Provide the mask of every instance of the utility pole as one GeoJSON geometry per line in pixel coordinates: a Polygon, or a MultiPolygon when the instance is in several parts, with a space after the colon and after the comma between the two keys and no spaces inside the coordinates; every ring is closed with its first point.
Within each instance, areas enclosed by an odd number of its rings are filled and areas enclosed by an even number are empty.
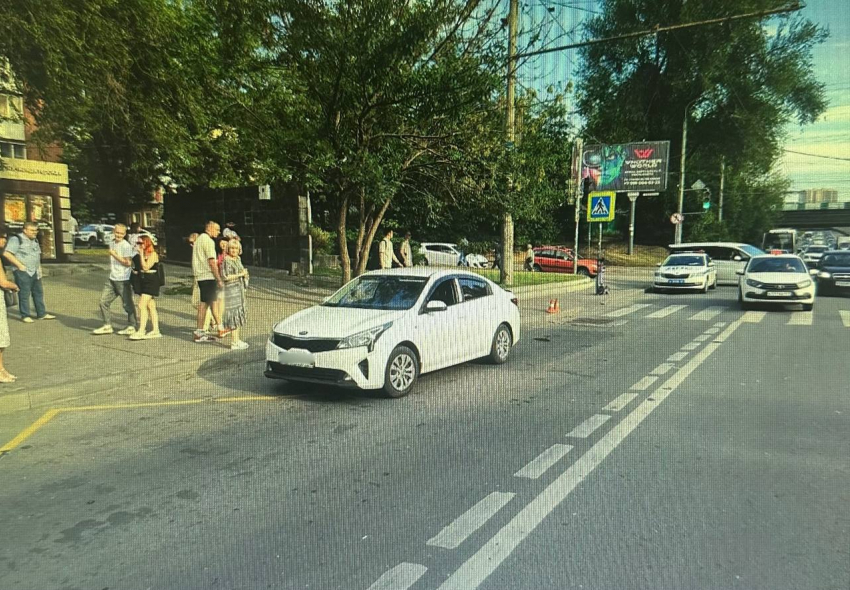
{"type": "MultiPolygon", "coordinates": [[[[514,149],[515,141],[515,103],[516,65],[518,18],[518,0],[510,0],[508,20],[509,39],[508,52],[507,87],[507,139],[509,149],[514,149]]],[[[502,267],[500,271],[500,280],[503,285],[512,285],[513,281],[514,251],[514,228],[512,216],[509,210],[506,210],[502,221],[502,267]]],[[[513,179],[511,177],[509,191],[513,192],[513,179]]]]}
{"type": "Polygon", "coordinates": [[[577,274],[579,254],[579,230],[581,215],[581,209],[583,197],[583,180],[582,176],[583,158],[583,138],[576,138],[573,150],[573,159],[574,185],[575,211],[574,218],[575,222],[574,245],[574,249],[573,274],[577,274]]]}
{"type": "MultiPolygon", "coordinates": [[[[687,138],[688,112],[691,105],[689,104],[685,110],[683,124],[681,152],[679,184],[678,206],[677,210],[682,220],[685,183],[686,153],[687,138]]],[[[679,245],[682,241],[682,235],[683,223],[681,222],[675,225],[675,236],[674,243],[679,245]]]]}
{"type": "Polygon", "coordinates": [[[723,217],[723,203],[724,193],[725,171],[725,156],[721,156],[721,167],[719,188],[718,209],[718,221],[722,223],[723,217]]]}

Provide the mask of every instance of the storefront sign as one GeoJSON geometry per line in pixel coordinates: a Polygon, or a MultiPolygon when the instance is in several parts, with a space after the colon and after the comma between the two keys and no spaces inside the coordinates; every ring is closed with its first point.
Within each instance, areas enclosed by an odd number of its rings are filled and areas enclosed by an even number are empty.
{"type": "Polygon", "coordinates": [[[57,163],[9,158],[0,158],[0,179],[4,179],[47,183],[64,185],[68,185],[68,169],[66,165],[57,163]]]}

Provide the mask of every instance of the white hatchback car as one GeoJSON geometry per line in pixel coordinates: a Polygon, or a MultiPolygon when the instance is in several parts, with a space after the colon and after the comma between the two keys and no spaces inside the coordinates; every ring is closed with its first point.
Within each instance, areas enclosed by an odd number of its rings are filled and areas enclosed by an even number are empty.
{"type": "Polygon", "coordinates": [[[671,254],[659,267],[654,276],[653,283],[653,290],[657,292],[665,290],[689,290],[698,289],[704,293],[717,287],[717,274],[714,263],[705,253],[692,252],[671,254]]]}
{"type": "Polygon", "coordinates": [[[321,304],[301,311],[276,324],[266,346],[265,377],[328,384],[365,389],[382,389],[389,397],[400,397],[409,393],[419,375],[475,359],[487,357],[496,364],[504,363],[520,337],[520,318],[516,296],[487,279],[471,272],[418,267],[373,271],[355,278],[321,304]]]}
{"type": "MultiPolygon", "coordinates": [[[[425,265],[440,266],[458,266],[460,262],[460,251],[455,243],[440,243],[422,242],[420,246],[419,252],[424,256],[423,260],[425,265]]],[[[489,265],[486,257],[479,254],[467,253],[465,257],[467,265],[474,268],[485,268],[489,265]]]]}
{"type": "Polygon", "coordinates": [[[810,271],[799,256],[788,254],[782,255],[765,255],[752,257],[745,269],[739,272],[740,277],[739,290],[739,302],[744,310],[754,303],[787,304],[802,304],[804,311],[812,311],[815,299],[816,287],[811,275],[816,274],[817,270],[810,271]]]}

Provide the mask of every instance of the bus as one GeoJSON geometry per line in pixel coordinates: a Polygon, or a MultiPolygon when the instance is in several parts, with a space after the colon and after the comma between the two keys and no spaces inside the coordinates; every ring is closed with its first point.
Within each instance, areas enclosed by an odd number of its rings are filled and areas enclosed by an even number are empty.
{"type": "Polygon", "coordinates": [[[771,229],[763,235],[762,250],[773,253],[785,252],[793,254],[797,253],[797,242],[798,234],[797,230],[789,228],[780,228],[776,229],[771,229]]]}

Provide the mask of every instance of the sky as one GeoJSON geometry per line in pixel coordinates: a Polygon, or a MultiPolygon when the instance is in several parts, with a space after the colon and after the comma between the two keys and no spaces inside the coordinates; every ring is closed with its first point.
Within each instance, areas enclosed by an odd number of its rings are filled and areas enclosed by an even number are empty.
{"type": "MultiPolygon", "coordinates": [[[[805,7],[798,13],[830,31],[828,39],[813,50],[813,69],[816,80],[825,84],[828,107],[816,122],[802,127],[795,123],[787,126],[784,149],[822,157],[785,152],[777,167],[791,182],[791,190],[829,188],[839,190],[839,199],[850,201],[850,0],[801,0],[805,7]]],[[[521,22],[520,50],[533,31],[545,31],[537,47],[558,46],[581,40],[579,28],[583,20],[599,10],[596,0],[520,0],[521,22]]],[[[543,90],[552,82],[557,90],[561,90],[565,82],[573,77],[578,59],[578,50],[569,50],[537,57],[523,65],[518,73],[518,83],[522,86],[543,90]]],[[[576,115],[574,122],[580,129],[581,123],[576,115]]],[[[768,22],[767,31],[772,28],[768,22]]]]}

